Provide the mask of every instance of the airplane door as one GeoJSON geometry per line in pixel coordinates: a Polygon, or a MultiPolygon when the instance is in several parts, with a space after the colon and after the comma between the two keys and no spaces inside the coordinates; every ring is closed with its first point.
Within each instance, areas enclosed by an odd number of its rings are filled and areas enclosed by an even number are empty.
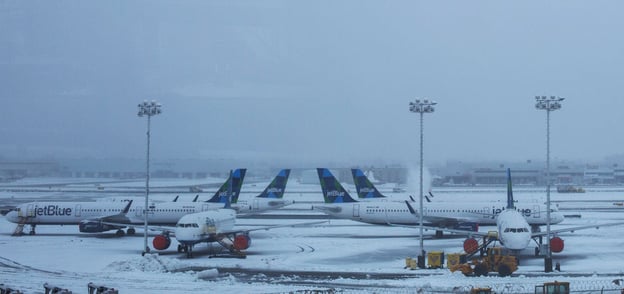
{"type": "Polygon", "coordinates": [[[360,216],[359,211],[359,206],[361,205],[357,204],[354,204],[353,207],[353,217],[358,217],[360,216]]]}
{"type": "Polygon", "coordinates": [[[136,216],[138,217],[142,217],[143,215],[143,208],[141,206],[137,206],[136,209],[136,216]]]}
{"type": "Polygon", "coordinates": [[[81,215],[81,205],[79,204],[78,203],[75,207],[75,214],[74,212],[75,217],[80,217],[81,215]]]}
{"type": "Polygon", "coordinates": [[[533,213],[533,217],[535,218],[539,218],[540,216],[540,209],[539,205],[534,205],[533,213]]]}
{"type": "Polygon", "coordinates": [[[490,218],[494,219],[496,217],[490,214],[489,213],[489,209],[488,207],[484,207],[483,210],[483,218],[490,218]]]}
{"type": "Polygon", "coordinates": [[[254,199],[253,204],[253,210],[258,210],[259,208],[259,199],[254,199]]]}
{"type": "Polygon", "coordinates": [[[209,205],[207,204],[203,204],[202,207],[202,211],[206,211],[209,210],[209,205]]]}
{"type": "MultiPolygon", "coordinates": [[[[35,216],[34,211],[33,205],[32,204],[28,204],[26,210],[26,217],[31,217],[35,216]]],[[[18,216],[23,216],[25,215],[21,215],[21,209],[18,213],[18,216]]]]}

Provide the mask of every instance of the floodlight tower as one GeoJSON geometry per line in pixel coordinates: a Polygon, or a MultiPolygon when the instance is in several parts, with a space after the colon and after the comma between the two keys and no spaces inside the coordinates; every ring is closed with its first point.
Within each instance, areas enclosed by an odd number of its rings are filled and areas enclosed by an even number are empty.
{"type": "Polygon", "coordinates": [[[425,254],[423,242],[423,117],[424,113],[430,113],[434,112],[434,107],[432,107],[438,103],[426,99],[422,100],[416,99],[415,101],[409,103],[409,111],[420,114],[420,163],[419,200],[420,206],[419,212],[420,234],[420,253],[418,257],[417,263],[419,268],[425,268],[425,254]]]}
{"type": "Polygon", "coordinates": [[[149,170],[150,144],[150,127],[151,117],[161,113],[161,104],[156,102],[152,100],[151,102],[144,101],[143,103],[138,104],[139,109],[138,116],[140,117],[147,116],[147,146],[146,181],[146,185],[145,204],[143,214],[144,212],[144,250],[141,255],[144,255],[150,252],[150,248],[147,244],[148,220],[148,209],[149,187],[149,182],[150,174],[149,170]]]}
{"type": "Polygon", "coordinates": [[[561,108],[561,102],[564,98],[553,96],[548,97],[546,96],[535,96],[536,102],[536,109],[546,111],[546,131],[547,136],[546,145],[547,145],[546,152],[546,174],[547,190],[546,194],[547,198],[546,202],[547,208],[547,254],[545,258],[545,272],[552,272],[552,253],[550,244],[551,236],[551,230],[550,225],[551,221],[550,216],[550,190],[551,186],[550,171],[550,112],[561,108]]]}

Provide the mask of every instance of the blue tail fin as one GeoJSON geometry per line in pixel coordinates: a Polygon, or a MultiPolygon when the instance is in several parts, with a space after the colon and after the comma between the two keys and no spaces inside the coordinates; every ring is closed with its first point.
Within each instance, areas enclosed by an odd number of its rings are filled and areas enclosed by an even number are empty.
{"type": "Polygon", "coordinates": [[[505,208],[510,209],[515,209],[514,201],[513,199],[512,184],[510,170],[508,167],[507,172],[507,207],[505,208]]]}
{"type": "Polygon", "coordinates": [[[258,197],[261,198],[276,198],[280,199],[283,198],[285,187],[287,183],[290,173],[290,169],[282,169],[273,180],[258,197]]]}
{"type": "Polygon", "coordinates": [[[230,194],[229,190],[231,184],[231,203],[236,203],[242,186],[243,180],[247,169],[237,169],[230,173],[231,175],[215,194],[208,200],[205,202],[218,203],[227,203],[230,194]]]}
{"type": "Polygon", "coordinates": [[[386,198],[386,196],[382,195],[376,188],[373,184],[360,169],[351,169],[352,174],[358,196],[358,198],[386,198]]]}
{"type": "Polygon", "coordinates": [[[343,187],[331,173],[328,169],[324,168],[317,168],[317,171],[319,178],[325,201],[325,203],[339,203],[356,202],[343,187]]]}

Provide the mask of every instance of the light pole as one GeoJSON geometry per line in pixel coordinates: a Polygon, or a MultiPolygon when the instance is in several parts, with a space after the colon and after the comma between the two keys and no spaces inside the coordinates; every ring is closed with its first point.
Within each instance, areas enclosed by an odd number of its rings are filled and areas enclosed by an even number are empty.
{"type": "Polygon", "coordinates": [[[146,192],[145,196],[144,219],[144,250],[141,255],[144,255],[150,252],[150,248],[147,244],[148,222],[148,209],[149,187],[149,180],[150,176],[149,167],[150,143],[150,128],[151,116],[153,116],[161,113],[161,104],[157,103],[154,101],[149,102],[145,101],[138,105],[139,109],[138,116],[140,117],[147,116],[147,147],[146,180],[146,192]]]}
{"type": "Polygon", "coordinates": [[[425,268],[425,254],[423,242],[423,113],[431,113],[435,111],[433,106],[437,104],[436,102],[425,99],[423,101],[416,99],[415,101],[409,103],[409,111],[420,114],[420,181],[419,202],[420,206],[419,212],[420,234],[420,254],[417,261],[419,268],[425,268]]]}
{"type": "Polygon", "coordinates": [[[545,258],[545,272],[552,272],[552,255],[550,243],[551,237],[551,230],[550,225],[551,221],[550,216],[550,188],[551,184],[550,173],[550,112],[561,108],[561,102],[564,98],[552,96],[549,97],[545,96],[535,96],[536,102],[535,109],[542,110],[546,110],[546,117],[547,139],[546,143],[547,147],[546,156],[546,171],[547,193],[546,205],[547,213],[547,254],[545,258]]]}

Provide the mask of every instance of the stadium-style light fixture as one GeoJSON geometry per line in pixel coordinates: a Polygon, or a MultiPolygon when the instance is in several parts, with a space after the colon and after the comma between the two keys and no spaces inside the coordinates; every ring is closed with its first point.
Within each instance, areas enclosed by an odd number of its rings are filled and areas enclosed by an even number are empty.
{"type": "Polygon", "coordinates": [[[145,254],[150,252],[150,248],[147,244],[148,224],[148,209],[149,187],[149,182],[150,174],[149,170],[150,144],[150,127],[151,117],[157,115],[161,113],[161,104],[156,102],[152,100],[151,102],[145,101],[142,103],[138,104],[139,109],[138,116],[140,117],[147,116],[147,142],[146,171],[146,175],[145,204],[143,212],[144,216],[144,250],[142,253],[143,257],[145,254]]]}
{"type": "Polygon", "coordinates": [[[425,253],[423,241],[423,113],[430,113],[434,112],[434,107],[432,107],[438,103],[426,99],[422,100],[416,99],[415,101],[409,103],[409,108],[410,112],[416,113],[420,113],[420,182],[419,199],[420,207],[419,212],[420,234],[420,253],[418,257],[417,263],[419,268],[425,268],[425,253]]]}
{"type": "Polygon", "coordinates": [[[561,108],[561,103],[565,98],[553,96],[548,97],[546,96],[535,96],[536,102],[535,107],[539,110],[546,110],[546,131],[547,135],[546,152],[546,176],[547,188],[546,192],[547,218],[547,254],[545,258],[545,272],[552,272],[552,253],[550,244],[551,236],[551,230],[550,225],[551,221],[550,216],[551,209],[550,208],[551,201],[550,200],[550,190],[551,186],[550,171],[550,112],[561,108]]]}

